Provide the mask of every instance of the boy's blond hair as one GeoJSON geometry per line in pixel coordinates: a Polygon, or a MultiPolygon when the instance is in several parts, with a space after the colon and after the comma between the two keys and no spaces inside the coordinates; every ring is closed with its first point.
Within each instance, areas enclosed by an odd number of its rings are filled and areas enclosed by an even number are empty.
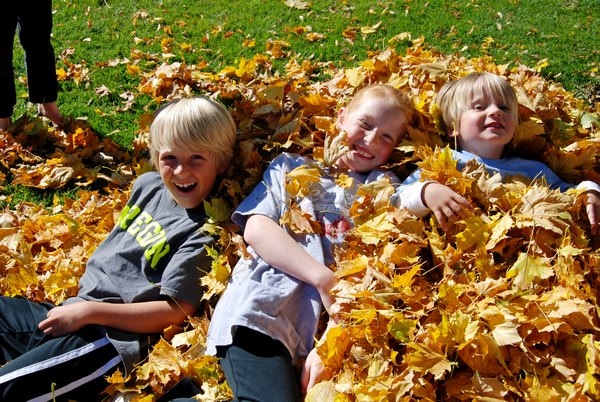
{"type": "Polygon", "coordinates": [[[400,90],[388,84],[374,84],[363,88],[354,95],[346,107],[346,112],[349,113],[356,107],[360,105],[364,98],[370,97],[377,98],[383,98],[389,101],[392,105],[405,113],[408,124],[411,125],[416,115],[414,104],[410,97],[400,90]]]}
{"type": "Polygon", "coordinates": [[[158,154],[164,150],[192,150],[210,152],[214,160],[218,172],[222,172],[226,169],[233,156],[236,139],[236,126],[231,116],[222,104],[205,97],[199,96],[191,98],[184,98],[170,102],[158,110],[150,127],[150,146],[151,160],[154,166],[158,166],[158,154]]]}
{"type": "Polygon", "coordinates": [[[518,101],[514,90],[510,84],[503,78],[497,75],[487,72],[472,73],[460,79],[445,83],[440,90],[436,98],[436,103],[441,115],[440,123],[442,130],[447,134],[460,133],[460,118],[465,111],[469,110],[473,101],[484,93],[489,94],[495,102],[509,107],[516,121],[518,121],[518,101]]]}

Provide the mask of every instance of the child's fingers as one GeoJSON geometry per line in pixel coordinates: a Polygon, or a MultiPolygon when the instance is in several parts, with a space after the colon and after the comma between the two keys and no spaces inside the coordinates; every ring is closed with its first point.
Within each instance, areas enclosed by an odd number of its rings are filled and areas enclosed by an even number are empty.
{"type": "Polygon", "coordinates": [[[586,206],[586,210],[591,227],[591,231],[592,235],[596,235],[598,230],[599,223],[600,217],[600,206],[595,204],[596,203],[588,203],[586,206]]]}

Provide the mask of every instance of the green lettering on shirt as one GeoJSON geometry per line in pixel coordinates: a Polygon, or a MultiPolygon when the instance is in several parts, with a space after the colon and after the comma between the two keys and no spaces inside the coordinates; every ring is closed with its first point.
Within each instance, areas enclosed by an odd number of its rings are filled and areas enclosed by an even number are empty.
{"type": "Polygon", "coordinates": [[[127,230],[127,232],[134,236],[138,235],[137,234],[142,228],[144,226],[151,222],[152,222],[153,218],[148,213],[144,211],[141,215],[137,217],[127,230]]]}
{"type": "Polygon", "coordinates": [[[130,223],[141,211],[139,207],[134,205],[135,206],[127,206],[122,210],[116,223],[120,228],[124,230],[128,227],[130,223]]]}
{"type": "Polygon", "coordinates": [[[170,250],[170,246],[166,243],[166,239],[162,239],[162,240],[153,244],[151,248],[146,249],[144,256],[150,263],[151,268],[155,268],[155,267],[163,256],[167,254],[170,250]]]}
{"type": "Polygon", "coordinates": [[[158,222],[154,221],[148,224],[144,229],[140,231],[136,237],[136,239],[139,243],[144,248],[150,244],[155,243],[159,240],[166,237],[166,233],[158,222]]]}
{"type": "Polygon", "coordinates": [[[136,242],[144,249],[144,256],[150,263],[151,268],[155,268],[162,257],[171,250],[166,238],[166,232],[158,222],[154,221],[153,217],[146,212],[142,212],[140,208],[135,206],[126,206],[121,213],[117,221],[117,225],[135,238],[136,242]]]}

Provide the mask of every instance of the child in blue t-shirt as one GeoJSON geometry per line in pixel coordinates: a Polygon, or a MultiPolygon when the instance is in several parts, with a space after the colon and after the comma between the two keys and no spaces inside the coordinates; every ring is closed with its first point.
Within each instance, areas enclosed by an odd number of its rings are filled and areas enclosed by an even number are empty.
{"type": "Polygon", "coordinates": [[[386,177],[399,182],[394,176],[379,169],[388,159],[414,114],[412,104],[406,95],[389,85],[374,85],[359,91],[347,106],[339,110],[337,124],[339,129],[347,133],[348,148],[330,168],[303,156],[283,153],[273,160],[263,175],[263,179],[232,215],[233,221],[241,226],[250,256],[239,261],[234,268],[229,282],[214,311],[207,340],[208,353],[217,355],[236,400],[277,401],[301,401],[304,393],[320,380],[324,368],[313,346],[322,304],[327,308],[332,304],[331,289],[337,281],[328,265],[334,264],[333,248],[344,241],[344,237],[353,225],[349,212],[359,186],[386,177]],[[292,197],[286,189],[287,174],[300,166],[317,167],[323,172],[319,180],[303,189],[304,194],[292,197]],[[289,207],[291,198],[322,229],[315,234],[296,233],[281,221],[289,207]],[[352,179],[352,186],[342,185],[335,180],[342,173],[352,179]]]}
{"type": "Polygon", "coordinates": [[[129,200],[112,230],[88,260],[85,272],[80,280],[78,294],[57,306],[46,303],[35,303],[24,298],[0,296],[0,401],[100,400],[107,385],[105,378],[119,368],[127,374],[146,354],[151,343],[170,325],[178,325],[199,311],[202,292],[200,277],[211,270],[212,261],[205,248],[214,244],[214,239],[200,231],[206,220],[203,202],[209,195],[218,177],[228,166],[233,154],[236,138],[236,127],[227,110],[217,102],[202,96],[171,102],[159,110],[150,128],[150,146],[151,158],[158,171],[142,174],[134,183],[129,200]]]}
{"type": "MultiPolygon", "coordinates": [[[[448,135],[456,139],[459,149],[453,152],[458,168],[462,169],[468,161],[475,159],[482,163],[490,173],[498,173],[505,177],[520,175],[532,180],[543,178],[551,188],[563,191],[576,186],[563,181],[543,162],[515,157],[502,157],[504,148],[514,136],[518,122],[518,102],[514,90],[506,80],[492,73],[482,72],[468,75],[458,80],[445,83],[435,100],[441,112],[442,124],[448,135]]],[[[432,181],[420,181],[420,170],[416,170],[402,184],[399,189],[401,205],[420,217],[432,211],[444,231],[455,221],[466,217],[473,209],[468,200],[445,185],[432,181]]],[[[576,187],[583,190],[584,203],[593,236],[597,233],[600,220],[600,185],[590,181],[583,181],[576,187]]]]}

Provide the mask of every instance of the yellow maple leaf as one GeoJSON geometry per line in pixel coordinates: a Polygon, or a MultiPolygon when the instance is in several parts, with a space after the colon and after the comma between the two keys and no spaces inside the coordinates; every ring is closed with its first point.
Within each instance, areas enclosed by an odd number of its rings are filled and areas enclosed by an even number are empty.
{"type": "Polygon", "coordinates": [[[520,253],[517,260],[506,273],[506,277],[513,280],[514,285],[521,289],[525,289],[529,288],[539,280],[549,278],[554,274],[554,270],[549,264],[548,259],[530,255],[526,253],[520,253]]]}
{"type": "Polygon", "coordinates": [[[225,200],[221,198],[212,198],[209,200],[205,200],[203,204],[206,213],[210,219],[214,222],[223,222],[228,220],[230,216],[231,212],[231,208],[225,200]]]}
{"type": "Polygon", "coordinates": [[[437,379],[441,379],[455,367],[458,363],[448,360],[445,354],[433,345],[417,342],[410,342],[407,344],[408,350],[404,360],[412,369],[425,373],[430,373],[437,379]]]}
{"type": "Polygon", "coordinates": [[[389,238],[389,233],[395,229],[396,225],[390,218],[386,211],[378,214],[360,224],[353,229],[353,233],[360,237],[365,244],[371,244],[375,245],[388,240],[389,238]]]}
{"type": "Polygon", "coordinates": [[[335,388],[335,382],[330,380],[326,381],[322,381],[309,390],[304,399],[305,402],[343,402],[336,397],[340,394],[335,388]]]}
{"type": "Polygon", "coordinates": [[[498,345],[493,337],[489,334],[482,333],[464,345],[458,352],[460,359],[466,363],[471,369],[480,373],[485,376],[492,376],[509,373],[510,372],[507,366],[501,349],[498,345]]]}
{"type": "Polygon", "coordinates": [[[465,195],[469,194],[472,183],[475,179],[469,179],[462,174],[457,168],[457,163],[449,147],[437,148],[432,151],[426,147],[419,147],[415,153],[423,160],[417,164],[421,169],[421,181],[432,180],[444,184],[450,187],[459,194],[465,195]]]}
{"type": "Polygon", "coordinates": [[[522,339],[521,335],[519,334],[518,327],[515,323],[507,321],[495,326],[491,332],[494,339],[499,346],[502,346],[521,343],[522,339]]]}
{"type": "Polygon", "coordinates": [[[337,160],[348,151],[347,138],[347,133],[343,132],[336,133],[338,134],[329,133],[324,140],[324,144],[323,165],[329,167],[334,166],[337,160]]]}
{"type": "Polygon", "coordinates": [[[136,375],[139,380],[144,381],[156,392],[162,393],[165,389],[174,384],[178,379],[181,373],[180,362],[181,358],[178,351],[172,345],[161,338],[154,346],[148,357],[147,361],[136,368],[136,375]]]}
{"type": "Polygon", "coordinates": [[[286,179],[285,188],[288,194],[292,197],[305,197],[310,191],[311,184],[320,182],[321,178],[321,173],[319,169],[315,167],[311,167],[307,165],[301,165],[286,174],[286,179]]]}
{"type": "Polygon", "coordinates": [[[362,255],[355,259],[349,260],[344,260],[337,263],[335,274],[336,278],[342,278],[346,276],[364,272],[368,266],[369,260],[366,256],[362,255]]]}
{"type": "Polygon", "coordinates": [[[407,343],[414,340],[414,333],[416,330],[417,321],[412,319],[406,319],[403,314],[395,314],[389,322],[387,330],[394,338],[403,343],[407,343]]]}
{"type": "Polygon", "coordinates": [[[479,247],[485,244],[490,235],[488,226],[480,216],[472,216],[462,220],[465,224],[465,229],[456,235],[456,240],[459,250],[466,251],[474,246],[479,247]]]}
{"type": "Polygon", "coordinates": [[[340,325],[333,326],[328,329],[324,337],[317,343],[316,348],[324,366],[331,370],[335,371],[339,370],[342,366],[346,349],[352,341],[350,334],[340,325]]]}

